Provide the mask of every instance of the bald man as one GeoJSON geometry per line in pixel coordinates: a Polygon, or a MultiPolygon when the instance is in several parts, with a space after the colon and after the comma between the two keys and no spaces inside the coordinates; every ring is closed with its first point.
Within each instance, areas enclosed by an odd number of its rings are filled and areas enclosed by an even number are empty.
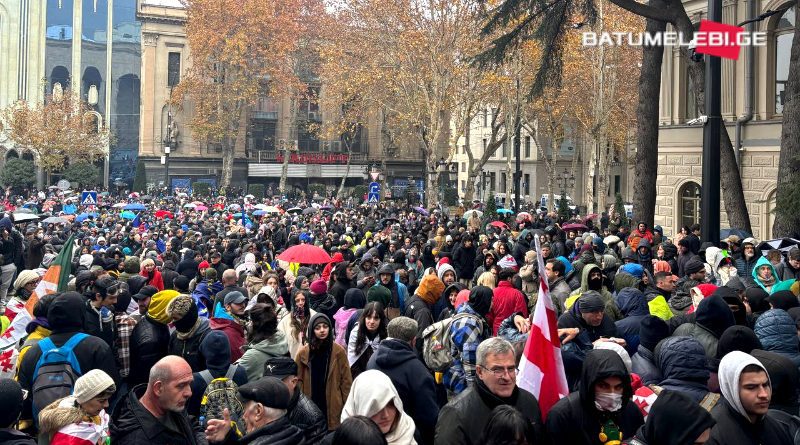
{"type": "Polygon", "coordinates": [[[150,371],[148,383],[133,387],[126,398],[117,405],[112,416],[111,429],[112,444],[119,445],[147,444],[152,445],[207,445],[207,441],[202,427],[194,417],[190,418],[185,410],[186,404],[191,395],[191,384],[193,380],[192,369],[182,357],[170,355],[159,360],[150,371]]]}

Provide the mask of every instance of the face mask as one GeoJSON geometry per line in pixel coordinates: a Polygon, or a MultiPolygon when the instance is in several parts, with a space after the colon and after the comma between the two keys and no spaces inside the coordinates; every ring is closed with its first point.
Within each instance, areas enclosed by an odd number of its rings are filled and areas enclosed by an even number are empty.
{"type": "Polygon", "coordinates": [[[610,412],[614,412],[620,410],[622,406],[622,394],[610,393],[595,393],[595,406],[599,411],[610,412]]]}

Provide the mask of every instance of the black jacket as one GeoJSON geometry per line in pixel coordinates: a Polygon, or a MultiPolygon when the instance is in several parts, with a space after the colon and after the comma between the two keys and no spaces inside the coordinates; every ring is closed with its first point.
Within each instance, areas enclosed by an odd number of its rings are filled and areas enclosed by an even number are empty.
{"type": "Polygon", "coordinates": [[[548,414],[546,425],[552,443],[557,444],[584,445],[601,445],[598,437],[603,423],[610,418],[622,431],[625,438],[631,437],[644,422],[641,412],[635,403],[631,403],[632,391],[630,376],[620,356],[610,350],[592,350],[587,353],[583,366],[579,390],[560,400],[554,405],[548,414]],[[621,409],[612,413],[600,412],[595,406],[594,384],[599,380],[612,376],[621,378],[623,382],[623,404],[621,409]]]}
{"type": "Polygon", "coordinates": [[[711,414],[717,423],[712,429],[711,436],[707,445],[746,445],[759,444],[768,445],[791,444],[795,443],[795,438],[800,428],[800,419],[782,411],[774,410],[769,410],[767,414],[754,424],[735,411],[727,401],[723,400],[712,409],[711,414]]]}
{"type": "Polygon", "coordinates": [[[102,339],[114,350],[115,330],[113,315],[106,321],[101,320],[101,316],[93,307],[89,301],[86,301],[85,305],[84,326],[83,332],[102,339]]]}
{"type": "Polygon", "coordinates": [[[202,426],[193,418],[191,420],[185,412],[180,414],[168,411],[167,415],[171,416],[179,431],[174,431],[167,428],[141,404],[139,400],[146,391],[146,385],[140,385],[133,388],[124,399],[119,401],[113,412],[110,428],[111,442],[115,445],[138,445],[142,444],[155,445],[208,445],[202,426]]]}
{"type": "Polygon", "coordinates": [[[180,356],[186,360],[194,372],[200,372],[206,369],[205,359],[200,352],[200,344],[210,330],[208,319],[200,318],[201,325],[198,327],[193,336],[183,341],[177,337],[178,330],[172,333],[169,340],[168,354],[180,356]]]}
{"type": "Polygon", "coordinates": [[[162,278],[164,285],[164,290],[170,289],[174,289],[174,279],[181,275],[175,271],[175,265],[170,261],[165,261],[164,265],[161,269],[162,278]]]}
{"type": "Polygon", "coordinates": [[[232,430],[225,438],[223,445],[303,445],[312,443],[305,440],[303,432],[291,423],[286,415],[259,429],[240,438],[236,439],[236,435],[232,430]]]}
{"type": "Polygon", "coordinates": [[[177,265],[176,272],[181,275],[185,276],[191,280],[197,275],[198,271],[199,263],[194,260],[195,252],[192,250],[187,250],[184,254],[183,260],[177,265]]]}
{"type": "Polygon", "coordinates": [[[423,301],[418,295],[414,294],[406,302],[406,306],[404,316],[414,319],[418,325],[417,338],[416,345],[417,351],[422,351],[423,341],[422,334],[426,328],[433,324],[435,321],[433,317],[432,308],[423,301]]]}
{"type": "Polygon", "coordinates": [[[24,433],[17,430],[5,428],[0,428],[0,444],[7,445],[37,445],[37,441],[32,437],[24,433]]]}
{"type": "MultiPolygon", "coordinates": [[[[513,406],[532,424],[535,432],[535,444],[545,443],[544,431],[538,402],[532,394],[520,388],[516,387],[511,397],[505,399],[501,399],[490,392],[480,379],[476,379],[476,384],[461,393],[442,408],[436,426],[435,443],[451,445],[477,445],[492,410],[502,404],[513,406]]],[[[569,442],[555,442],[562,444],[573,443],[569,442]]]]}
{"type": "Polygon", "coordinates": [[[307,443],[312,444],[318,443],[328,433],[326,414],[322,413],[318,407],[297,387],[290,401],[290,405],[287,411],[287,416],[290,424],[303,431],[307,443]]]}
{"type": "Polygon", "coordinates": [[[370,358],[366,368],[379,370],[389,377],[396,389],[403,403],[403,409],[414,421],[422,437],[424,444],[432,444],[439,407],[437,403],[435,384],[433,377],[409,344],[397,339],[389,338],[380,343],[374,354],[370,358]]]}
{"type": "MultiPolygon", "coordinates": [[[[52,332],[50,338],[57,347],[63,345],[74,335],[83,329],[86,298],[75,292],[66,292],[52,302],[48,311],[48,317],[52,332]]],[[[119,388],[120,379],[114,355],[107,343],[101,339],[90,335],[75,346],[74,352],[81,368],[81,372],[85,373],[92,369],[101,369],[114,379],[115,383],[119,388]]],[[[19,368],[18,381],[24,390],[31,391],[34,378],[35,367],[42,354],[38,343],[32,346],[24,356],[19,368]]],[[[23,407],[22,418],[31,419],[31,397],[27,397],[23,407]]]]}
{"type": "Polygon", "coordinates": [[[714,426],[714,421],[710,414],[697,403],[675,391],[665,391],[660,394],[650,410],[648,420],[638,431],[635,436],[635,440],[625,441],[622,445],[679,445],[692,444],[708,428],[714,426]]]}
{"type": "Polygon", "coordinates": [[[475,268],[474,263],[476,255],[476,249],[474,244],[469,248],[464,247],[463,244],[459,244],[455,249],[453,253],[453,266],[457,273],[458,278],[471,280],[474,276],[475,268]]]}
{"type": "Polygon", "coordinates": [[[170,337],[169,328],[165,325],[152,320],[149,316],[145,315],[138,324],[134,327],[130,339],[130,361],[131,365],[130,374],[128,378],[130,387],[143,383],[147,383],[150,370],[159,360],[167,355],[170,337]]]}

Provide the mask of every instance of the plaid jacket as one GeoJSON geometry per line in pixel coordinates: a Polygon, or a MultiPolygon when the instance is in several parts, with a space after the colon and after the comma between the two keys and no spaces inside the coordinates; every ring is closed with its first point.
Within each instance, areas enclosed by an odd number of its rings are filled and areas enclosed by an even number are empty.
{"type": "Polygon", "coordinates": [[[116,336],[115,340],[116,352],[116,360],[119,371],[122,378],[127,378],[130,372],[130,337],[137,321],[125,313],[116,313],[115,318],[116,336]]]}
{"type": "Polygon", "coordinates": [[[473,316],[459,318],[453,321],[450,326],[450,333],[452,341],[451,354],[454,358],[453,364],[445,373],[443,382],[445,387],[458,394],[473,384],[475,378],[476,356],[477,348],[481,341],[491,336],[487,322],[472,309],[469,303],[464,303],[457,309],[457,314],[468,313],[473,316]]]}

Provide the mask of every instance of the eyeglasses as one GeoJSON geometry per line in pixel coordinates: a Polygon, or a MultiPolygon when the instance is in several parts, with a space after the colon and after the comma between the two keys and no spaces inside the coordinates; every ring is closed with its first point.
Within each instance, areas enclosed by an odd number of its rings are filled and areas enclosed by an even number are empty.
{"type": "Polygon", "coordinates": [[[114,296],[123,293],[128,292],[128,286],[126,282],[117,281],[107,288],[106,295],[110,296],[114,296]]]}
{"type": "Polygon", "coordinates": [[[503,377],[507,374],[512,377],[516,375],[517,371],[516,367],[509,367],[505,368],[503,367],[499,367],[487,368],[479,364],[478,366],[491,373],[497,378],[503,377]]]}

